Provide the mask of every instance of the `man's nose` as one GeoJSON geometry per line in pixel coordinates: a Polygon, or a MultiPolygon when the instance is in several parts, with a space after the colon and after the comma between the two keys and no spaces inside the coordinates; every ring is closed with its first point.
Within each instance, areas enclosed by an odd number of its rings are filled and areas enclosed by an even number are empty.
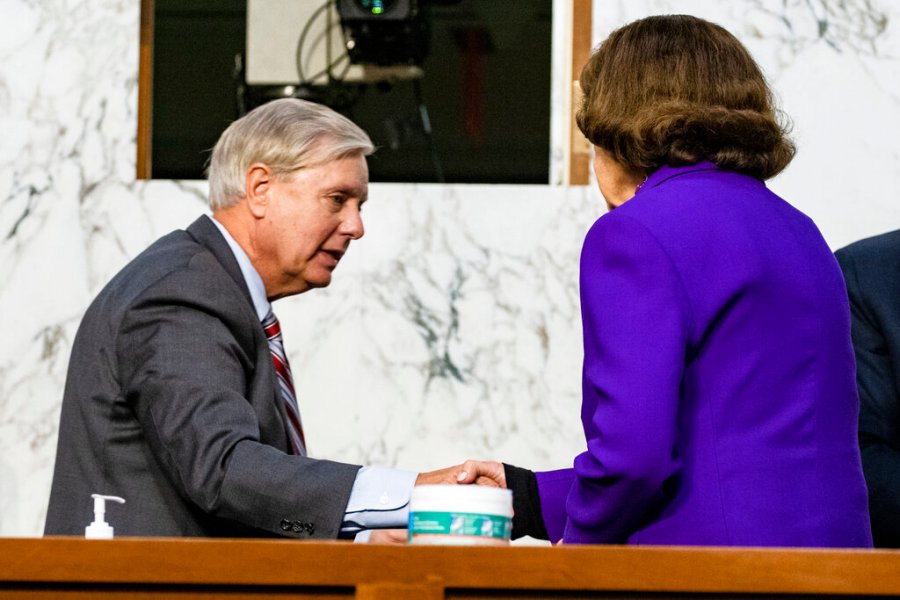
{"type": "Polygon", "coordinates": [[[351,208],[347,213],[342,223],[341,232],[348,236],[354,240],[360,239],[364,234],[365,232],[361,214],[358,208],[351,208]]]}

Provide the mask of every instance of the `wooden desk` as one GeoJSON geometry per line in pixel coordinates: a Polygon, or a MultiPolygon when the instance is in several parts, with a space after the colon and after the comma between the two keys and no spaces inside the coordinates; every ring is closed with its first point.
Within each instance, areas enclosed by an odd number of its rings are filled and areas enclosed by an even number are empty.
{"type": "Polygon", "coordinates": [[[839,596],[844,597],[900,597],[900,552],[886,551],[633,547],[608,546],[576,547],[504,547],[370,546],[339,542],[310,542],[255,540],[122,538],[105,542],[70,538],[23,539],[0,539],[0,598],[175,598],[358,598],[362,600],[468,598],[772,598],[839,596]]]}

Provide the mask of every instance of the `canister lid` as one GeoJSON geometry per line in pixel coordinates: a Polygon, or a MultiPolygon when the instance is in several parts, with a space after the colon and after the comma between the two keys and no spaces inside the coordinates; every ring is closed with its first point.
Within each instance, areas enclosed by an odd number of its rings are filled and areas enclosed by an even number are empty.
{"type": "Polygon", "coordinates": [[[448,511],[464,513],[480,513],[512,517],[512,491],[507,489],[477,485],[451,485],[422,485],[414,487],[410,499],[410,511],[448,511]]]}

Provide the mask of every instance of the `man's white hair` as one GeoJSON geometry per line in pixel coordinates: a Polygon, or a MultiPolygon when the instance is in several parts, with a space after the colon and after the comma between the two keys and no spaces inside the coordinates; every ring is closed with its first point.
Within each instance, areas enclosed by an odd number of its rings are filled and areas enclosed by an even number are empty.
{"type": "Polygon", "coordinates": [[[262,163],[270,167],[277,176],[284,176],[302,169],[357,154],[366,156],[374,152],[374,146],[366,133],[350,120],[329,108],[309,101],[289,98],[268,102],[235,121],[224,131],[213,149],[208,170],[210,209],[215,210],[232,206],[245,195],[245,177],[250,166],[255,163],[262,163]]]}

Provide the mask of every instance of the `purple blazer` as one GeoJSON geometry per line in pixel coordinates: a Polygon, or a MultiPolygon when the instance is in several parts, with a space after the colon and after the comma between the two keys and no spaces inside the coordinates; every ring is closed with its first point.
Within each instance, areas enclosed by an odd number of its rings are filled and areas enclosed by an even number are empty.
{"type": "Polygon", "coordinates": [[[857,437],[858,401],[847,295],[839,266],[814,223],[751,177],[723,170],[708,162],[688,167],[664,167],[651,175],[632,200],[598,219],[587,235],[582,252],[580,278],[584,344],[582,420],[587,448],[574,460],[574,468],[537,474],[544,519],[551,540],[564,539],[566,543],[606,543],[772,546],[865,547],[872,543],[857,437]]]}

